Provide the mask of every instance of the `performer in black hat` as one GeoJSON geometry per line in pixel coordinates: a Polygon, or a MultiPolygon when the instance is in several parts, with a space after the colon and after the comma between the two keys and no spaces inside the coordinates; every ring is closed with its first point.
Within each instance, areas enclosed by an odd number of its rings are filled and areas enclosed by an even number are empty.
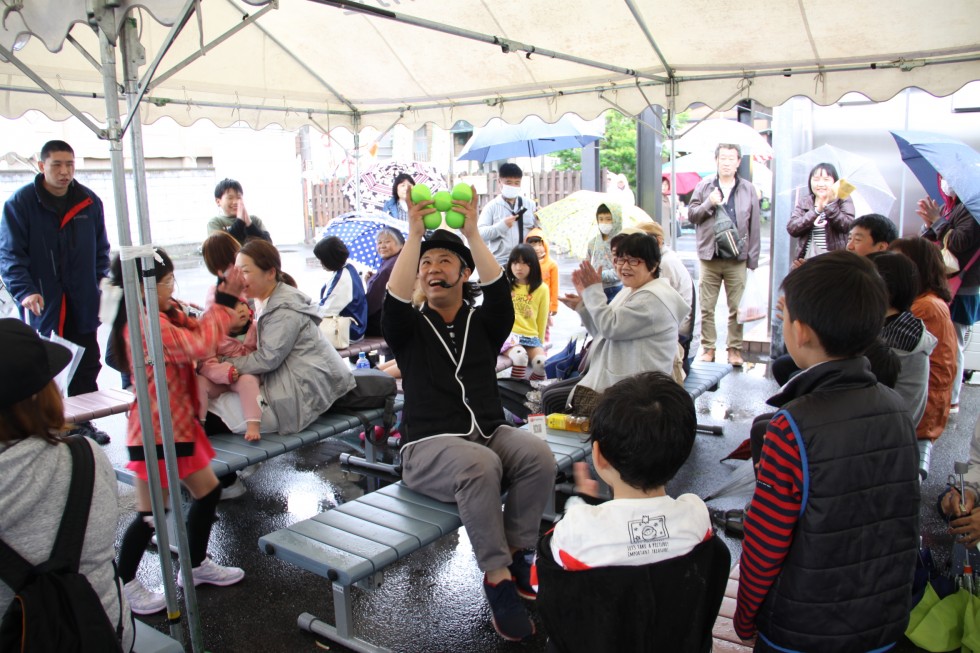
{"type": "Polygon", "coordinates": [[[527,432],[506,424],[496,384],[496,358],[513,325],[514,313],[507,278],[478,232],[475,191],[471,203],[453,201],[454,209],[466,217],[461,230],[473,251],[455,233],[439,229],[423,243],[423,217],[434,211],[431,200],[415,204],[409,199],[409,235],[390,278],[382,316],[383,334],[400,365],[405,395],[403,422],[403,481],[410,488],[441,501],[456,503],[484,577],[484,590],[491,607],[495,629],[503,638],[517,642],[533,635],[534,627],[518,596],[535,599],[529,573],[541,518],[555,482],[555,461],[546,443],[527,432]],[[417,280],[426,299],[420,311],[413,308],[410,299],[417,280]],[[478,273],[484,302],[475,307],[478,286],[469,280],[475,269],[478,273]],[[501,488],[509,490],[501,513],[501,488]]]}

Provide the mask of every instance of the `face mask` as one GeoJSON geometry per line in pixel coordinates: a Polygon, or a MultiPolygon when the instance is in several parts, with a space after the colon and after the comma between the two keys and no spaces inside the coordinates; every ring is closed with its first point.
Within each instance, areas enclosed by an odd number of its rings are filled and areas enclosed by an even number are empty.
{"type": "Polygon", "coordinates": [[[515,199],[520,196],[521,192],[520,187],[505,185],[501,186],[501,195],[506,199],[515,199]]]}
{"type": "Polygon", "coordinates": [[[610,234],[613,228],[613,224],[607,224],[603,223],[598,225],[599,230],[601,234],[606,235],[610,234]]]}
{"type": "Polygon", "coordinates": [[[945,178],[942,178],[940,182],[940,187],[943,193],[948,196],[953,196],[955,193],[953,189],[949,184],[945,178]]]}

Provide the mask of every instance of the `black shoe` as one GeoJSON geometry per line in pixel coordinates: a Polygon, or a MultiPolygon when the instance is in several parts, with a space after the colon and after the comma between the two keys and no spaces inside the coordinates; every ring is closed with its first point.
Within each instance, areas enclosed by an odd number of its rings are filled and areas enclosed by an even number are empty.
{"type": "Polygon", "coordinates": [[[98,444],[103,446],[110,443],[110,436],[105,432],[95,427],[90,420],[76,424],[76,429],[70,430],[69,435],[77,435],[91,438],[98,444]]]}
{"type": "Polygon", "coordinates": [[[536,600],[536,591],[531,582],[531,571],[535,557],[535,549],[524,549],[516,552],[513,556],[513,562],[508,568],[513,576],[516,589],[519,596],[526,600],[536,600]]]}
{"type": "Polygon", "coordinates": [[[494,628],[501,637],[509,641],[519,642],[529,638],[535,633],[535,627],[519,599],[515,585],[512,580],[505,580],[495,585],[489,584],[484,576],[483,588],[492,612],[492,620],[494,628]]]}

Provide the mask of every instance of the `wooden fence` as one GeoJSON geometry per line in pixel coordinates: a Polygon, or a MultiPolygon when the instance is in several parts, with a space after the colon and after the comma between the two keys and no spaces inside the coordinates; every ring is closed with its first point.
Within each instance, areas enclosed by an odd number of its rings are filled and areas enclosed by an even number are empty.
{"type": "MultiPolygon", "coordinates": [[[[332,180],[325,183],[313,185],[310,201],[314,230],[318,231],[335,217],[351,211],[351,204],[343,194],[342,189],[346,180],[332,180]]],[[[550,171],[534,173],[533,179],[534,196],[538,206],[544,206],[563,198],[581,188],[581,171],[550,171]]],[[[481,210],[497,193],[497,172],[492,172],[487,177],[487,193],[479,194],[479,206],[481,210]]]]}

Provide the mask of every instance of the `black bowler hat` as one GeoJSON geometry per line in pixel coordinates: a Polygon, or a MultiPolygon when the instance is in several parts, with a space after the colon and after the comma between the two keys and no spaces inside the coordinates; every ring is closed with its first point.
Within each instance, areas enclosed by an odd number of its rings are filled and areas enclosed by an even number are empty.
{"type": "Polygon", "coordinates": [[[445,249],[451,251],[459,256],[463,261],[465,266],[471,270],[475,270],[475,266],[470,249],[464,244],[461,238],[451,231],[444,229],[436,229],[431,236],[421,243],[420,252],[420,256],[433,249],[445,249]]]}
{"type": "Polygon", "coordinates": [[[68,365],[72,358],[72,354],[67,348],[43,339],[31,328],[17,318],[0,319],[0,369],[4,370],[0,376],[0,406],[8,407],[30,397],[41,390],[68,365]]]}

